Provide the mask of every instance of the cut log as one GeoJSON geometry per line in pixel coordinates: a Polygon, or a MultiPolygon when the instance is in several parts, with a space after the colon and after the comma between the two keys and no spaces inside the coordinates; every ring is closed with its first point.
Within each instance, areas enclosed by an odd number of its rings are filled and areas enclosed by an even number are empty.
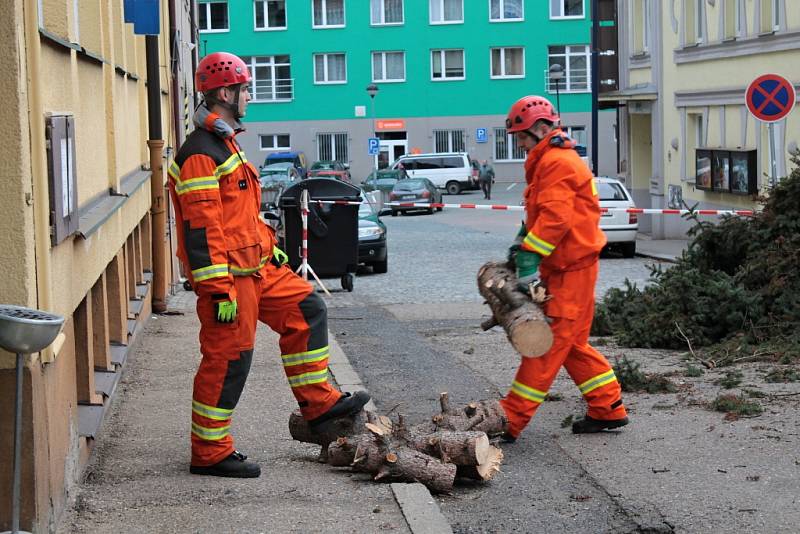
{"type": "Polygon", "coordinates": [[[502,450],[494,446],[489,446],[487,453],[486,460],[477,466],[459,465],[457,468],[457,477],[467,478],[475,480],[486,481],[491,480],[496,473],[500,472],[500,468],[503,458],[503,454],[502,450]]]}
{"type": "MultiPolygon", "coordinates": [[[[533,302],[530,296],[517,289],[516,273],[504,263],[490,262],[482,266],[478,273],[478,289],[490,307],[496,322],[503,327],[512,346],[524,357],[537,357],[547,352],[552,345],[553,337],[548,321],[539,304],[533,302]]],[[[544,301],[546,297],[541,292],[538,300],[544,301]]],[[[489,326],[492,322],[484,320],[484,326],[489,326]]]]}
{"type": "Polygon", "coordinates": [[[456,465],[476,465],[484,463],[488,456],[490,446],[488,436],[483,432],[468,432],[441,431],[430,434],[419,434],[409,433],[407,438],[408,446],[413,449],[456,465]]]}
{"type": "MultiPolygon", "coordinates": [[[[470,403],[460,411],[450,411],[432,416],[433,429],[428,432],[439,430],[470,431],[477,431],[484,432],[491,437],[501,434],[507,430],[508,420],[503,409],[497,400],[486,400],[470,403]]],[[[447,396],[445,391],[441,396],[447,396]]],[[[425,431],[423,426],[419,431],[425,431]]],[[[449,408],[449,404],[445,403],[449,408]]]]}
{"type": "Polygon", "coordinates": [[[301,442],[318,444],[325,448],[332,442],[342,436],[351,436],[361,434],[367,431],[365,426],[367,419],[366,413],[363,411],[355,417],[345,417],[331,420],[321,424],[312,431],[298,409],[290,415],[289,422],[289,426],[290,434],[293,439],[301,442]]]}
{"type": "Polygon", "coordinates": [[[401,446],[384,456],[384,465],[376,472],[375,481],[387,478],[394,480],[406,482],[418,482],[426,486],[429,490],[441,493],[448,493],[452,491],[454,481],[456,476],[457,466],[449,463],[445,463],[438,459],[415,450],[401,446]]]}

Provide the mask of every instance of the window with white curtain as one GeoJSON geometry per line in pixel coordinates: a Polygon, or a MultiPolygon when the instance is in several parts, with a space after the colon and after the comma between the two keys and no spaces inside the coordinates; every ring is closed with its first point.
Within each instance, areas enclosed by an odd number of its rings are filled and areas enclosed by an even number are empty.
{"type": "Polygon", "coordinates": [[[466,152],[465,134],[465,130],[433,130],[434,140],[434,152],[439,153],[462,152],[466,152]]]}
{"type": "Polygon", "coordinates": [[[229,26],[228,5],[226,1],[221,2],[206,2],[198,4],[198,30],[201,32],[220,32],[229,30],[229,26]]]}
{"type": "Polygon", "coordinates": [[[585,18],[584,0],[550,0],[550,19],[561,18],[585,18]]]}
{"type": "Polygon", "coordinates": [[[371,0],[371,25],[380,25],[401,24],[404,22],[403,9],[403,0],[371,0]]]}
{"type": "Polygon", "coordinates": [[[463,0],[429,0],[429,4],[430,22],[434,24],[459,23],[463,22],[463,0]]]}
{"type": "Polygon", "coordinates": [[[251,98],[255,102],[284,101],[292,100],[293,95],[293,80],[291,76],[290,55],[279,55],[277,56],[264,56],[242,57],[243,61],[247,64],[253,78],[250,85],[251,98]]]}
{"type": "Polygon", "coordinates": [[[320,84],[327,84],[346,83],[346,62],[344,53],[330,53],[326,54],[314,54],[314,63],[315,83],[320,84]]]}
{"type": "Polygon", "coordinates": [[[501,48],[491,48],[491,78],[521,78],[525,76],[524,65],[524,47],[501,47],[501,48]]]}
{"type": "Polygon", "coordinates": [[[255,26],[255,30],[286,29],[287,25],[286,12],[286,0],[257,0],[254,2],[255,26]]]}
{"type": "Polygon", "coordinates": [[[494,159],[497,161],[521,161],[525,159],[527,154],[524,148],[519,148],[515,141],[514,135],[507,133],[506,128],[494,128],[495,139],[494,150],[494,159]]]}
{"type": "Polygon", "coordinates": [[[519,21],[524,20],[524,13],[523,0],[490,0],[490,21],[496,22],[501,21],[519,21]]]}
{"type": "Polygon", "coordinates": [[[313,22],[312,26],[315,28],[338,27],[343,27],[345,24],[345,13],[344,0],[313,0],[313,22]]]}
{"type": "Polygon", "coordinates": [[[569,45],[567,46],[552,46],[548,47],[549,53],[549,67],[555,64],[560,64],[564,71],[564,77],[561,81],[548,80],[548,92],[556,92],[556,83],[559,83],[559,90],[570,92],[590,92],[590,51],[588,45],[569,45]]]}
{"type": "Polygon", "coordinates": [[[400,51],[394,52],[372,52],[372,82],[400,82],[405,81],[405,53],[400,51]]]}
{"type": "Polygon", "coordinates": [[[319,133],[317,136],[318,161],[336,161],[344,163],[349,163],[348,144],[348,133],[319,133]]]}
{"type": "Polygon", "coordinates": [[[433,80],[461,80],[465,79],[464,59],[464,49],[456,49],[454,50],[432,50],[431,55],[431,68],[433,80]]]}

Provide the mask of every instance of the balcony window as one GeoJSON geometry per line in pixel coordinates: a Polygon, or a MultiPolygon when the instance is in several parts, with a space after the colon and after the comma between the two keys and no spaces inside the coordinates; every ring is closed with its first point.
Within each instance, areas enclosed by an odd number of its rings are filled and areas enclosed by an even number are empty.
{"type": "Polygon", "coordinates": [[[243,57],[253,77],[250,90],[252,102],[271,102],[290,101],[293,97],[293,80],[291,76],[290,55],[277,55],[275,56],[263,56],[243,57]]]}
{"type": "MultiPolygon", "coordinates": [[[[560,64],[564,70],[564,77],[559,83],[559,91],[572,92],[588,92],[590,88],[590,47],[586,45],[569,45],[565,46],[549,46],[549,67],[555,64],[560,64]]],[[[546,71],[548,92],[556,93],[555,81],[550,80],[546,71]]]]}

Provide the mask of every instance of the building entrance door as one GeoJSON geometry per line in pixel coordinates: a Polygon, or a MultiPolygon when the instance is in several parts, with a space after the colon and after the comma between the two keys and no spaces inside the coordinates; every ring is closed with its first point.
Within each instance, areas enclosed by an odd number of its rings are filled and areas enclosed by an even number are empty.
{"type": "Polygon", "coordinates": [[[377,134],[380,139],[380,144],[379,153],[376,157],[376,164],[378,169],[386,168],[398,158],[407,153],[408,147],[408,143],[406,137],[406,132],[382,132],[377,134]]]}

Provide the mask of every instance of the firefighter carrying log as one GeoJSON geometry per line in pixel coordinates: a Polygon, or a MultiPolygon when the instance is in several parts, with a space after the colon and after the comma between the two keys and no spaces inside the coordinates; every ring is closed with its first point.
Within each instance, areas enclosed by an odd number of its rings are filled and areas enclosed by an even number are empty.
{"type": "Polygon", "coordinates": [[[187,138],[169,168],[169,189],[175,209],[179,257],[196,292],[202,359],[194,380],[192,407],[190,472],[194,474],[248,478],[260,476],[260,467],[235,449],[230,430],[232,417],[250,369],[258,320],[266,324],[280,335],[280,347],[285,374],[303,415],[312,429],[334,418],[355,416],[369,400],[367,393],[342,394],[328,382],[327,310],[324,301],[313,292],[312,286],[284,265],[289,259],[276,245],[275,233],[258,215],[261,197],[259,175],[240,149],[235,136],[243,130],[240,121],[247,109],[251,76],[245,62],[230,53],[212,53],[201,59],[194,77],[196,88],[205,98],[194,114],[195,129],[187,138]]]}
{"type": "Polygon", "coordinates": [[[628,420],[621,396],[621,388],[607,359],[587,342],[594,313],[594,297],[600,251],[607,242],[598,225],[600,214],[597,189],[591,172],[574,149],[574,143],[558,128],[559,118],[550,102],[541,96],[525,96],[512,106],[506,120],[507,132],[516,134],[518,146],[526,150],[525,174],[527,185],[524,194],[526,217],[515,242],[509,249],[509,263],[515,264],[520,288],[528,292],[537,280],[546,286],[550,299],[543,304],[553,335],[553,345],[543,356],[534,358],[523,357],[510,390],[501,403],[510,423],[503,439],[508,442],[515,441],[540,406],[561,367],[565,367],[588,403],[587,416],[572,425],[573,433],[593,433],[626,425],[628,420]]]}

